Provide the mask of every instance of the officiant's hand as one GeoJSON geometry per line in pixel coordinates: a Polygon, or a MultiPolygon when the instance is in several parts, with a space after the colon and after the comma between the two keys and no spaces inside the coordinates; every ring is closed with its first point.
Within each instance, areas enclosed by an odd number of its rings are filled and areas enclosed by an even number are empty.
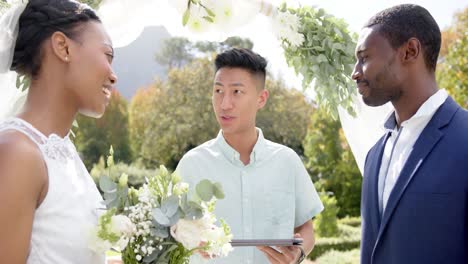
{"type": "MultiPolygon", "coordinates": [[[[302,253],[301,254],[301,249],[297,246],[280,246],[275,249],[271,247],[267,246],[258,246],[257,248],[265,254],[271,264],[296,264],[300,258],[302,253]]],[[[300,234],[295,234],[294,238],[301,238],[300,234]]]]}
{"type": "MultiPolygon", "coordinates": [[[[205,259],[211,259],[212,257],[211,255],[206,252],[202,250],[197,250],[197,253],[205,259]]],[[[206,242],[201,242],[199,246],[201,248],[205,246],[206,244],[206,242]]]]}

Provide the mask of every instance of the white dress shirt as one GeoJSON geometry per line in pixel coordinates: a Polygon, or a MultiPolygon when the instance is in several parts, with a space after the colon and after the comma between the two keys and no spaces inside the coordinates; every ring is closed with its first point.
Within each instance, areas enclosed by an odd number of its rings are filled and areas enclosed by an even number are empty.
{"type": "Polygon", "coordinates": [[[388,118],[384,126],[387,132],[391,134],[386,143],[379,173],[379,187],[378,191],[379,199],[379,208],[382,215],[384,211],[390,195],[407,160],[413,149],[415,143],[424,129],[440,106],[444,103],[448,96],[447,92],[442,89],[434,94],[423,103],[416,113],[409,119],[401,123],[400,128],[398,128],[394,111],[388,118]]]}

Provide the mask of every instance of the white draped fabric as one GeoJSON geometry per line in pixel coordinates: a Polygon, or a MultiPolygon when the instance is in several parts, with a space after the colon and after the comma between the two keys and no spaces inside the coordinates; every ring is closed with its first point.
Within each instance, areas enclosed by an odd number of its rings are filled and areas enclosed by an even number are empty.
{"type": "Polygon", "coordinates": [[[355,117],[352,116],[340,106],[339,111],[339,115],[343,130],[354,156],[362,176],[365,161],[367,154],[370,149],[385,132],[383,125],[386,117],[392,112],[393,106],[389,103],[379,107],[372,107],[365,105],[360,96],[356,96],[354,106],[356,113],[355,117]]]}

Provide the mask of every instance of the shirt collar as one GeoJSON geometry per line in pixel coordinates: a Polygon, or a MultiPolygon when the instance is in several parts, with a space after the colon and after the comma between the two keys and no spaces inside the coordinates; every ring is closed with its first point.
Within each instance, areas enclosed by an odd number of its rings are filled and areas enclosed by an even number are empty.
{"type": "MultiPolygon", "coordinates": [[[[228,144],[223,135],[222,130],[220,130],[215,140],[216,143],[220,148],[223,154],[230,162],[235,163],[239,163],[244,164],[240,160],[240,154],[233,148],[228,144]]],[[[262,130],[260,128],[256,128],[257,133],[258,137],[257,136],[257,141],[250,155],[250,161],[249,165],[253,164],[257,162],[261,159],[262,152],[264,148],[266,141],[263,134],[262,130]]]]}
{"type": "MultiPolygon", "coordinates": [[[[445,89],[440,89],[423,103],[415,114],[409,119],[403,122],[400,126],[405,126],[414,122],[421,119],[430,119],[440,106],[444,103],[448,96],[448,94],[445,89]]],[[[389,114],[384,124],[385,131],[393,131],[397,126],[395,111],[394,111],[389,114]]]]}

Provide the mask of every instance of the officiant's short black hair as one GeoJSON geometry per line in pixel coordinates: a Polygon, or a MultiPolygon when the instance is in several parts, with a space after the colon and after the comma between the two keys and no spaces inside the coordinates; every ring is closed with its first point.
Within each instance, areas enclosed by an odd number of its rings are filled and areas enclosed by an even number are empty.
{"type": "Polygon", "coordinates": [[[266,76],[266,72],[267,60],[260,55],[248,49],[240,48],[234,48],[218,54],[215,60],[215,72],[224,67],[235,68],[242,68],[259,77],[262,82],[262,86],[264,86],[266,76]]]}
{"type": "Polygon", "coordinates": [[[11,69],[19,73],[34,77],[39,73],[40,67],[42,61],[41,50],[43,42],[51,36],[55,32],[60,31],[69,38],[76,39],[81,32],[79,26],[86,22],[92,21],[101,22],[99,18],[94,11],[86,6],[75,1],[65,0],[30,0],[21,15],[19,21],[19,30],[14,53],[11,69]]]}
{"type": "Polygon", "coordinates": [[[402,4],[384,10],[376,14],[368,21],[364,27],[376,27],[377,31],[388,40],[392,47],[396,49],[411,38],[416,38],[420,41],[423,51],[424,58],[426,66],[429,70],[435,71],[441,44],[441,34],[439,26],[429,12],[424,8],[420,6],[412,4],[402,4]]]}

